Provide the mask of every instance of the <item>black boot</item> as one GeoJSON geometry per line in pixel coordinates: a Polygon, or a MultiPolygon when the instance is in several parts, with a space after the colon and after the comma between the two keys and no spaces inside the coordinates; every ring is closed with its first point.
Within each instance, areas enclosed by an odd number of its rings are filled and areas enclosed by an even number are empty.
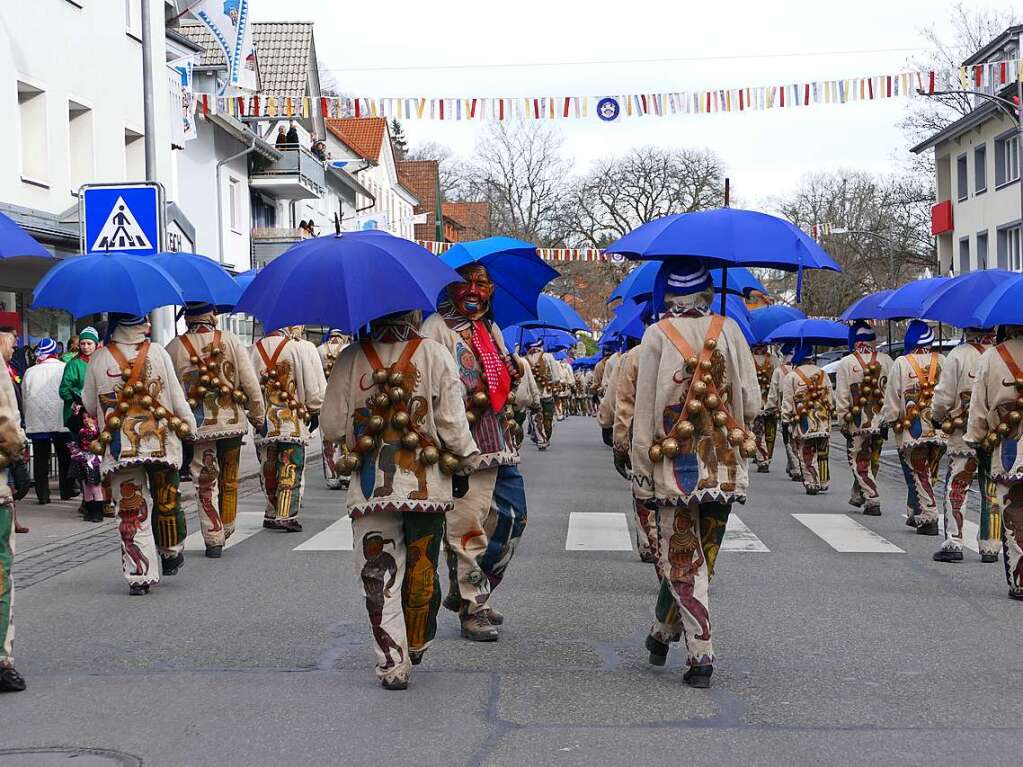
{"type": "Polygon", "coordinates": [[[683,675],[683,681],[689,686],[700,689],[705,689],[710,687],[710,682],[713,669],[712,665],[699,665],[690,667],[683,675]]]}
{"type": "Polygon", "coordinates": [[[129,584],[129,592],[130,596],[136,596],[145,595],[149,593],[149,589],[148,585],[138,584],[129,584]]]}
{"type": "Polygon", "coordinates": [[[26,683],[23,677],[12,667],[5,666],[0,668],[0,693],[7,692],[19,692],[26,690],[26,683]]]}
{"type": "Polygon", "coordinates": [[[943,549],[933,554],[932,559],[939,562],[956,562],[963,561],[963,555],[962,551],[946,550],[943,549]]]}
{"type": "Polygon", "coordinates": [[[172,576],[178,574],[179,570],[183,565],[184,559],[183,553],[180,553],[175,556],[167,558],[161,556],[162,566],[162,574],[166,576],[172,576]]]}
{"type": "Polygon", "coordinates": [[[205,556],[208,558],[221,558],[223,549],[223,546],[218,545],[216,546],[206,546],[205,556]]]}
{"type": "Polygon", "coordinates": [[[939,532],[938,523],[936,520],[924,523],[916,525],[916,533],[919,535],[938,536],[939,532]]]}
{"type": "Polygon", "coordinates": [[[981,563],[998,563],[998,554],[981,553],[981,563]]]}
{"type": "Polygon", "coordinates": [[[670,649],[670,645],[657,639],[650,634],[645,641],[645,646],[649,653],[648,661],[651,665],[658,666],[664,666],[670,649]]]}

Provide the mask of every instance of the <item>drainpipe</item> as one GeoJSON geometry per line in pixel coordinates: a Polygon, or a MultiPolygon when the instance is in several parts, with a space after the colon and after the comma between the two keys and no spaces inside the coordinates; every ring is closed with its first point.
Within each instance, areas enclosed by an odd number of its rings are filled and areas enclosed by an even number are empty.
{"type": "MultiPolygon", "coordinates": [[[[369,204],[360,208],[355,208],[354,212],[357,214],[361,212],[375,207],[377,201],[375,195],[369,194],[371,201],[369,204]]],[[[353,177],[357,174],[369,168],[371,164],[368,160],[364,160],[365,164],[364,166],[355,170],[349,172],[353,177]]]]}
{"type": "Polygon", "coordinates": [[[245,149],[217,163],[216,168],[217,204],[218,232],[218,244],[219,248],[218,255],[220,264],[224,265],[224,249],[225,245],[223,227],[223,217],[221,173],[222,166],[237,159],[247,155],[255,150],[256,142],[256,137],[253,136],[250,145],[245,149]]]}

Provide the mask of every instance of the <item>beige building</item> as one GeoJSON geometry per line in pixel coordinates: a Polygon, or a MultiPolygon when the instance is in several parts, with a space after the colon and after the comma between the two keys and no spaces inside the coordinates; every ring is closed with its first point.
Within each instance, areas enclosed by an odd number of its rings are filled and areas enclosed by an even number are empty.
{"type": "MultiPolygon", "coordinates": [[[[1023,271],[1023,249],[1020,244],[1023,203],[1020,181],[1020,152],[1017,121],[999,103],[980,96],[973,96],[974,110],[912,149],[917,154],[934,149],[937,202],[932,211],[932,231],[936,238],[941,274],[963,274],[977,269],[998,268],[1023,271]]],[[[1013,61],[1020,58],[1022,26],[1011,27],[962,63],[967,68],[991,62],[1013,61]]],[[[1014,77],[1008,77],[1005,87],[997,84],[977,89],[1010,102],[1018,89],[1014,77]]]]}

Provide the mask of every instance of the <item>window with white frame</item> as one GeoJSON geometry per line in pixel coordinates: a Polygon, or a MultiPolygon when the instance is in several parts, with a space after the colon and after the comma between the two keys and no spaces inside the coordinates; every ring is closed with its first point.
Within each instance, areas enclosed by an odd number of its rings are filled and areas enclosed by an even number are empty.
{"type": "Polygon", "coordinates": [[[968,188],[968,178],[967,155],[963,154],[956,159],[957,195],[957,199],[960,201],[967,199],[969,191],[968,188]]]}
{"type": "Polygon", "coordinates": [[[988,233],[985,231],[977,234],[976,258],[978,270],[988,269],[988,233]]]}
{"type": "Polygon", "coordinates": [[[68,104],[69,174],[70,191],[73,196],[77,196],[79,188],[94,178],[94,140],[93,111],[83,104],[70,100],[68,104]]]}
{"type": "Polygon", "coordinates": [[[998,247],[999,265],[1003,268],[1013,271],[1023,271],[1023,255],[1021,255],[1021,230],[1019,226],[998,230],[998,247]]]}
{"type": "Polygon", "coordinates": [[[44,186],[48,184],[47,119],[46,110],[46,92],[32,85],[19,81],[17,85],[20,133],[21,179],[26,182],[44,186]]]}
{"type": "Polygon", "coordinates": [[[986,144],[982,144],[974,148],[974,185],[975,193],[979,194],[986,191],[987,183],[986,148],[986,144]]]}
{"type": "Polygon", "coordinates": [[[147,0],[124,0],[125,26],[126,33],[135,37],[141,38],[141,2],[147,0]]]}
{"type": "Polygon", "coordinates": [[[997,187],[1019,179],[1020,168],[1019,145],[1017,137],[1014,132],[1010,134],[1005,134],[995,140],[996,180],[997,187]]]}
{"type": "Polygon", "coordinates": [[[970,237],[960,238],[959,245],[959,265],[958,274],[965,274],[971,271],[970,260],[970,237]]]}
{"type": "Polygon", "coordinates": [[[229,218],[231,230],[236,233],[241,233],[242,229],[241,183],[237,178],[229,177],[228,185],[229,187],[228,202],[229,208],[229,218]]]}

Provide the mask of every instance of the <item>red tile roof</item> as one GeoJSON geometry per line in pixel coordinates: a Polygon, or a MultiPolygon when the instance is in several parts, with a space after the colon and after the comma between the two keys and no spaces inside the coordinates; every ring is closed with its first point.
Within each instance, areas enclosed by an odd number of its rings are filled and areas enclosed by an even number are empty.
{"type": "Polygon", "coordinates": [[[388,136],[386,118],[376,117],[368,118],[343,118],[326,120],[327,129],[354,151],[361,156],[375,164],[379,163],[381,149],[384,141],[388,136]]]}
{"type": "Polygon", "coordinates": [[[438,202],[437,197],[439,173],[439,160],[403,160],[396,164],[399,183],[419,199],[420,203],[414,209],[415,214],[427,213],[427,223],[415,225],[415,239],[435,240],[437,236],[436,227],[436,217],[438,212],[438,202]]]}
{"type": "Polygon", "coordinates": [[[464,229],[460,234],[460,241],[481,239],[490,235],[491,224],[489,204],[485,202],[443,202],[443,215],[462,225],[464,229]]]}

